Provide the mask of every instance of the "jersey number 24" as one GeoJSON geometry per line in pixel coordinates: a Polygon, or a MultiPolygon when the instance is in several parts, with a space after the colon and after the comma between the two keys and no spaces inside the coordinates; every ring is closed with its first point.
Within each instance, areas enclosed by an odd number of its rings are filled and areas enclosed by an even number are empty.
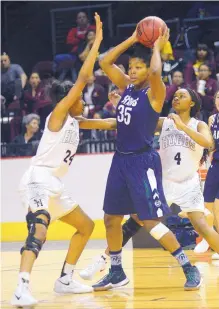
{"type": "Polygon", "coordinates": [[[72,162],[75,154],[72,155],[70,150],[67,150],[66,153],[66,155],[64,159],[64,162],[70,165],[71,165],[72,162]]]}
{"type": "Polygon", "coordinates": [[[118,113],[117,118],[118,122],[123,122],[127,125],[129,125],[131,120],[131,116],[130,112],[132,111],[132,107],[127,107],[123,105],[119,105],[121,106],[118,106],[118,113]]]}

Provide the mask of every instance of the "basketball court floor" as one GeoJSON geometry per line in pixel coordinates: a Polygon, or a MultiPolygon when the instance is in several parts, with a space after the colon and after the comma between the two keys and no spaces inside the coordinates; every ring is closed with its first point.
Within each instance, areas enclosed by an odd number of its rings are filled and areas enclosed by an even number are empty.
{"type": "MultiPolygon", "coordinates": [[[[53,292],[53,285],[55,281],[59,276],[66,253],[68,242],[48,242],[41,253],[34,267],[31,279],[31,289],[34,297],[38,298],[39,304],[34,308],[57,309],[151,309],[219,309],[219,261],[211,261],[211,251],[196,257],[192,251],[186,251],[190,258],[200,270],[204,279],[202,287],[199,291],[184,291],[183,287],[185,280],[182,270],[174,259],[165,251],[161,249],[132,249],[132,245],[130,242],[123,252],[123,263],[125,271],[131,282],[127,286],[117,289],[105,292],[95,292],[90,294],[72,295],[58,295],[53,292]]],[[[17,274],[18,274],[21,243],[2,243],[2,265],[1,308],[12,308],[9,301],[17,283],[17,274]]],[[[77,272],[91,262],[93,257],[102,252],[105,246],[105,242],[101,241],[90,241],[80,259],[75,272],[76,274],[75,279],[80,280],[88,284],[92,284],[101,278],[105,272],[97,275],[93,281],[84,281],[78,276],[77,272]]]]}

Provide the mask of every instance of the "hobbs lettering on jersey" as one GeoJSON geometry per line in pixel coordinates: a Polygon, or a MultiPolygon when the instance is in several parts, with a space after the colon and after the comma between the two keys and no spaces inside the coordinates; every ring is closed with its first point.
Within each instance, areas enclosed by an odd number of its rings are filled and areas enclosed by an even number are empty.
{"type": "Polygon", "coordinates": [[[175,146],[180,146],[191,149],[193,151],[195,151],[195,142],[193,141],[188,137],[181,134],[172,133],[162,138],[162,143],[163,149],[167,149],[165,148],[175,146]]]}
{"type": "Polygon", "coordinates": [[[130,95],[126,95],[120,103],[121,104],[128,106],[135,107],[137,105],[139,98],[133,99],[130,95]]]}
{"type": "Polygon", "coordinates": [[[70,130],[66,130],[63,137],[61,141],[61,143],[65,143],[72,144],[75,146],[77,146],[79,141],[78,136],[78,134],[74,131],[70,130]]]}

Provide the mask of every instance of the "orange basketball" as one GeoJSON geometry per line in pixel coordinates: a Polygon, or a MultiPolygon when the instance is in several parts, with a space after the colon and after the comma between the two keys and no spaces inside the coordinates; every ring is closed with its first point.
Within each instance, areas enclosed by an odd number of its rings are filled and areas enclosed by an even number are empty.
{"type": "Polygon", "coordinates": [[[154,16],[150,16],[143,19],[138,23],[137,28],[137,37],[140,43],[147,47],[152,48],[155,42],[159,36],[159,28],[163,29],[162,30],[162,32],[163,34],[167,26],[165,22],[161,19],[158,17],[154,16]]]}

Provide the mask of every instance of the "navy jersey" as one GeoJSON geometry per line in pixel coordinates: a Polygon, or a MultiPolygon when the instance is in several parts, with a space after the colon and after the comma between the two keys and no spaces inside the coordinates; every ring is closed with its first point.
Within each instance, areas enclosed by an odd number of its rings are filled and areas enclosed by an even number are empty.
{"type": "Polygon", "coordinates": [[[218,113],[213,116],[214,118],[213,122],[211,126],[211,130],[215,143],[215,149],[216,149],[213,155],[213,159],[218,160],[219,160],[219,113],[218,113]]]}
{"type": "Polygon", "coordinates": [[[126,153],[130,152],[134,152],[148,146],[152,146],[154,134],[159,117],[159,113],[155,112],[150,104],[149,99],[147,93],[148,88],[137,90],[134,89],[134,85],[129,85],[124,92],[120,101],[117,107],[116,115],[117,117],[117,147],[118,151],[126,153]]]}

